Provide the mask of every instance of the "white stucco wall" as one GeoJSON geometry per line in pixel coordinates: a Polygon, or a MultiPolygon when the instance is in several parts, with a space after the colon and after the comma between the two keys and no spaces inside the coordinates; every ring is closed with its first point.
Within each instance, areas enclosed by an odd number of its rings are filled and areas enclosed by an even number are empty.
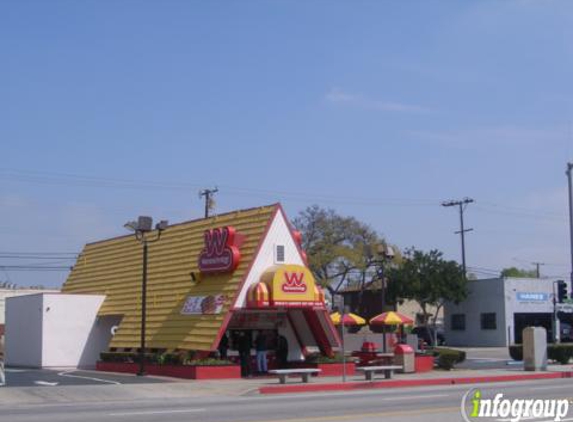
{"type": "Polygon", "coordinates": [[[246,297],[249,287],[259,282],[262,275],[269,267],[280,264],[305,265],[298,251],[285,217],[279,209],[270,227],[268,233],[253,264],[244,286],[237,299],[236,308],[244,308],[246,305],[246,297]],[[278,263],[275,260],[275,251],[276,245],[284,245],[285,249],[285,257],[284,262],[278,263]]]}
{"type": "Polygon", "coordinates": [[[98,335],[96,324],[97,313],[106,296],[86,295],[63,295],[45,294],[44,298],[43,333],[43,352],[42,367],[48,367],[71,366],[75,367],[80,366],[84,353],[89,353],[90,342],[94,342],[98,335]]]}
{"type": "Polygon", "coordinates": [[[41,367],[63,367],[94,366],[99,352],[107,347],[106,338],[109,342],[109,329],[106,333],[106,324],[98,324],[97,313],[106,296],[53,294],[40,294],[8,298],[6,309],[6,364],[12,366],[41,367]]]}
{"type": "Polygon", "coordinates": [[[467,299],[459,304],[447,303],[444,308],[445,337],[448,345],[455,346],[484,347],[502,347],[507,345],[507,336],[505,306],[504,279],[487,279],[468,282],[468,289],[469,293],[467,299]],[[481,313],[496,313],[496,329],[481,329],[481,317],[481,313]],[[465,330],[452,330],[452,314],[465,314],[465,330]]]}

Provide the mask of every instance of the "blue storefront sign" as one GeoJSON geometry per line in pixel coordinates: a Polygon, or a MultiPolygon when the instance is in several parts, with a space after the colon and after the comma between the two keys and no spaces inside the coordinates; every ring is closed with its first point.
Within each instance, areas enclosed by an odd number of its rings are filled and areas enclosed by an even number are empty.
{"type": "Polygon", "coordinates": [[[537,292],[517,292],[516,297],[517,295],[517,300],[521,302],[545,302],[549,300],[549,294],[545,293],[537,292]]]}

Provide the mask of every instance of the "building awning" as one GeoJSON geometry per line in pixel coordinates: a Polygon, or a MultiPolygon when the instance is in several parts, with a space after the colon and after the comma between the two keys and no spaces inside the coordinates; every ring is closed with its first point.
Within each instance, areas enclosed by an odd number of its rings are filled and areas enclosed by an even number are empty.
{"type": "Polygon", "coordinates": [[[268,308],[315,308],[324,309],[325,305],[325,298],[323,290],[317,285],[313,276],[309,269],[303,266],[297,265],[284,265],[272,267],[265,271],[261,277],[259,282],[253,285],[249,289],[247,299],[247,308],[253,309],[268,308]]]}

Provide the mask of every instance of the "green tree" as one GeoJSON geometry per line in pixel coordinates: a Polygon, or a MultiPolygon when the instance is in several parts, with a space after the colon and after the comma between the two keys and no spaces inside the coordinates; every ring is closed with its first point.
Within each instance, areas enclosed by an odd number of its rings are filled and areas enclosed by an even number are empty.
{"type": "Polygon", "coordinates": [[[529,270],[521,269],[514,267],[510,267],[508,268],[504,268],[501,272],[501,277],[505,277],[526,278],[536,278],[537,276],[536,270],[529,270]]]}
{"type": "Polygon", "coordinates": [[[293,221],[293,226],[303,234],[303,249],[307,252],[309,266],[318,283],[334,295],[345,285],[360,285],[362,289],[375,275],[374,268],[375,258],[369,251],[376,250],[377,246],[384,243],[384,239],[375,232],[370,226],[352,217],[341,216],[331,209],[324,209],[315,205],[304,209],[293,221]]]}
{"type": "Polygon", "coordinates": [[[420,306],[425,321],[432,321],[432,325],[435,329],[438,314],[446,302],[459,303],[467,297],[467,282],[463,275],[463,268],[454,261],[443,260],[443,253],[437,250],[432,250],[428,253],[412,248],[405,252],[401,264],[387,270],[388,284],[388,296],[394,300],[403,299],[415,300],[420,306]],[[434,317],[430,319],[430,307],[435,307],[434,317]]]}

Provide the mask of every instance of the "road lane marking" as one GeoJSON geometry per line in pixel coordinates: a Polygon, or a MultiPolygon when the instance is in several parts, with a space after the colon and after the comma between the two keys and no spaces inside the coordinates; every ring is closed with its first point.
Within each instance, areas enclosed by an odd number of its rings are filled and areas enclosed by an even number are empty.
{"type": "Polygon", "coordinates": [[[403,396],[385,397],[378,399],[381,401],[387,401],[406,400],[410,400],[414,397],[417,400],[422,399],[435,398],[444,397],[448,397],[452,395],[450,394],[434,394],[430,395],[421,395],[411,396],[413,395],[407,396],[403,396]]]}
{"type": "MultiPolygon", "coordinates": [[[[367,396],[378,396],[383,395],[387,396],[382,400],[407,399],[411,399],[413,396],[413,392],[409,395],[402,395],[405,394],[395,391],[390,393],[386,390],[382,389],[376,390],[344,391],[335,391],[320,393],[312,393],[308,394],[300,393],[295,393],[283,394],[280,396],[295,396],[301,399],[307,399],[329,397],[341,397],[341,398],[353,396],[358,396],[362,397],[367,396]]],[[[277,400],[277,395],[262,395],[260,396],[242,396],[247,399],[264,400],[277,400]]],[[[416,398],[421,397],[421,398],[428,397],[432,398],[435,397],[444,397],[452,395],[450,394],[415,395],[416,398]]],[[[447,385],[446,387],[453,390],[452,392],[459,390],[461,391],[461,386],[452,385],[454,386],[447,385]]],[[[430,389],[416,390],[416,394],[419,391],[430,391],[430,389]]]]}
{"type": "Polygon", "coordinates": [[[47,386],[56,386],[60,383],[56,382],[51,382],[43,381],[39,380],[34,382],[36,385],[47,386]]]}
{"type": "Polygon", "coordinates": [[[58,376],[65,377],[81,379],[89,380],[99,382],[112,384],[117,385],[121,385],[121,383],[119,382],[108,380],[92,377],[88,377],[76,375],[72,375],[72,373],[76,371],[74,370],[69,370],[71,371],[66,371],[58,373],[58,376]]]}
{"type": "Polygon", "coordinates": [[[442,413],[452,411],[459,411],[459,406],[453,407],[431,408],[413,410],[398,411],[386,412],[360,413],[341,415],[322,416],[305,418],[304,417],[300,417],[288,419],[268,420],[264,420],[242,421],[245,422],[316,422],[333,421],[354,420],[362,418],[376,418],[383,417],[406,416],[422,415],[432,413],[442,413]]]}
{"type": "Polygon", "coordinates": [[[561,390],[563,389],[563,385],[559,385],[561,386],[551,386],[535,387],[531,387],[528,389],[533,390],[548,390],[557,389],[561,390]]]}
{"type": "MultiPolygon", "coordinates": [[[[538,420],[543,418],[544,417],[539,418],[529,417],[525,418],[522,418],[519,420],[524,421],[532,421],[534,420],[538,422],[555,422],[555,420],[554,419],[542,420],[538,420]]],[[[509,418],[505,418],[507,419],[496,419],[497,421],[502,422],[510,422],[513,420],[509,418]]],[[[565,419],[560,419],[560,421],[564,422],[568,422],[573,421],[573,418],[567,418],[565,419]]]]}
{"type": "Polygon", "coordinates": [[[168,410],[146,411],[121,412],[111,413],[107,416],[113,416],[117,417],[126,416],[133,416],[154,415],[169,414],[186,413],[206,412],[206,408],[194,408],[192,409],[186,409],[168,410]]]}

